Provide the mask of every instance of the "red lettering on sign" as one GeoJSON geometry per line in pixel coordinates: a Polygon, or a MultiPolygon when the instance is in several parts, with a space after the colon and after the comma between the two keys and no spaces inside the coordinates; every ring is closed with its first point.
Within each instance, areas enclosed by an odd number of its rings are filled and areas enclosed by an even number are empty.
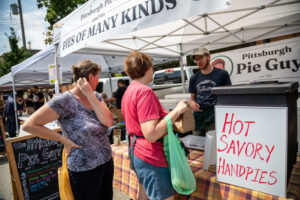
{"type": "Polygon", "coordinates": [[[255,159],[257,153],[259,157],[261,160],[264,160],[264,158],[262,158],[259,152],[263,147],[263,145],[259,143],[256,143],[255,153],[254,154],[253,159],[255,159]]]}
{"type": "Polygon", "coordinates": [[[249,175],[253,173],[253,169],[250,167],[245,167],[247,168],[247,172],[245,180],[249,179],[248,178],[248,174],[249,175]]]}
{"type": "Polygon", "coordinates": [[[272,152],[273,152],[274,148],[274,144],[273,146],[271,150],[271,152],[269,149],[267,145],[265,145],[269,154],[266,160],[267,164],[269,160],[272,152]]]}
{"type": "Polygon", "coordinates": [[[218,169],[218,174],[226,175],[228,176],[240,178],[242,180],[256,182],[260,184],[264,184],[273,185],[277,183],[276,171],[272,171],[271,173],[268,172],[258,168],[254,169],[252,167],[248,166],[241,165],[237,163],[231,164],[233,163],[227,162],[226,163],[227,159],[219,158],[218,169]],[[266,174],[268,175],[270,176],[266,176],[266,174]]]}
{"type": "Polygon", "coordinates": [[[244,124],[245,123],[247,124],[247,128],[245,132],[245,136],[247,137],[249,131],[250,125],[251,124],[255,123],[255,121],[246,121],[243,123],[241,120],[237,120],[234,124],[233,126],[233,121],[234,113],[231,114],[231,119],[229,122],[228,115],[230,114],[226,113],[225,116],[225,120],[223,126],[222,133],[225,133],[226,129],[226,125],[230,125],[228,133],[229,134],[230,134],[232,129],[233,131],[236,135],[240,135],[244,129],[244,124]],[[236,127],[239,126],[241,127],[236,127]],[[237,130],[238,129],[240,130],[237,130]]]}
{"type": "Polygon", "coordinates": [[[246,170],[244,166],[240,165],[239,168],[239,177],[240,177],[245,174],[246,170]],[[241,172],[242,170],[240,169],[243,169],[243,172],[241,172]]]}
{"type": "Polygon", "coordinates": [[[221,165],[222,158],[220,156],[219,161],[218,174],[220,174],[220,169],[222,169],[222,174],[224,174],[224,171],[225,159],[223,159],[223,165],[221,165]]]}
{"type": "Polygon", "coordinates": [[[277,172],[276,171],[272,171],[270,174],[270,178],[271,176],[274,180],[274,182],[272,183],[268,182],[269,185],[273,185],[277,183],[277,178],[273,176],[273,173],[277,174],[277,172]]]}
{"type": "Polygon", "coordinates": [[[230,124],[230,128],[228,133],[230,134],[231,133],[232,125],[234,114],[232,114],[231,121],[227,122],[229,121],[227,121],[228,113],[226,113],[225,119],[223,127],[222,133],[225,133],[226,125],[226,124],[230,124]]]}
{"type": "Polygon", "coordinates": [[[231,164],[231,174],[233,176],[235,174],[236,177],[238,177],[238,164],[236,164],[236,169],[235,170],[233,164],[231,164]],[[233,174],[233,173],[235,173],[233,174]]]}
{"type": "Polygon", "coordinates": [[[228,137],[226,135],[222,135],[220,139],[220,141],[226,144],[226,147],[223,149],[218,148],[218,152],[221,152],[227,149],[228,145],[229,144],[225,143],[227,142],[222,140],[224,136],[226,138],[228,137]]]}
{"type": "Polygon", "coordinates": [[[233,154],[235,154],[235,144],[234,140],[232,140],[230,146],[227,151],[226,153],[228,154],[229,153],[232,148],[233,150],[233,154]]]}
{"type": "Polygon", "coordinates": [[[230,167],[228,163],[226,163],[226,168],[224,176],[225,175],[226,175],[228,171],[229,176],[232,176],[230,172],[230,167]]]}
{"type": "Polygon", "coordinates": [[[261,176],[259,182],[261,184],[266,184],[266,182],[264,181],[261,180],[265,178],[264,175],[265,173],[266,175],[267,171],[262,171],[261,176]]]}
{"type": "Polygon", "coordinates": [[[248,123],[247,129],[245,135],[247,137],[250,125],[251,124],[256,122],[254,121],[245,121],[245,123],[248,123]]]}
{"type": "Polygon", "coordinates": [[[244,145],[245,147],[246,142],[243,142],[243,144],[240,149],[240,142],[241,141],[237,140],[238,154],[239,157],[240,155],[241,151],[242,152],[244,145]]]}
{"type": "Polygon", "coordinates": [[[237,120],[235,123],[233,128],[233,132],[237,135],[238,135],[242,132],[243,128],[243,122],[241,120],[237,120]],[[236,132],[236,127],[237,123],[238,123],[242,124],[239,126],[241,126],[239,132],[236,132]]]}
{"type": "Polygon", "coordinates": [[[258,182],[257,178],[258,174],[261,169],[254,169],[256,170],[256,173],[255,178],[251,181],[255,182],[258,182]]]}
{"type": "Polygon", "coordinates": [[[245,153],[247,157],[251,157],[253,155],[254,151],[254,144],[251,142],[249,142],[246,147],[245,152],[245,153]],[[252,150],[250,155],[248,155],[248,148],[251,143],[252,147],[252,150]]]}

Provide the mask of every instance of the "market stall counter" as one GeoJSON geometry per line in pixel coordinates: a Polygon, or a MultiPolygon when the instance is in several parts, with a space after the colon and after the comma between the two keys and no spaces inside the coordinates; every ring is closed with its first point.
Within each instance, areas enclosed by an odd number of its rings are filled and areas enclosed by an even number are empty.
{"type": "MultiPolygon", "coordinates": [[[[204,152],[199,150],[190,149],[189,163],[196,179],[197,187],[195,191],[189,195],[189,199],[193,200],[194,199],[230,199],[261,199],[284,200],[284,198],[244,188],[216,181],[216,172],[214,168],[209,168],[208,172],[203,169],[204,152]]],[[[133,199],[138,199],[138,181],[134,171],[130,169],[129,162],[128,149],[124,140],[119,146],[113,144],[112,147],[114,162],[114,174],[113,187],[118,190],[126,194],[133,199]]],[[[299,155],[296,164],[294,165],[288,187],[287,198],[294,199],[300,199],[300,157],[299,155]]],[[[183,195],[176,194],[174,199],[186,199],[187,197],[183,195]]]]}

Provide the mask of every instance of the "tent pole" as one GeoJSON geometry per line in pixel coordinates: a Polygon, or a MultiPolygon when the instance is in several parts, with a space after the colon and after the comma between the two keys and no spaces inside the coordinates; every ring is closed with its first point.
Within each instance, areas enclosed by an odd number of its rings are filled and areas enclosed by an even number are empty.
{"type": "Polygon", "coordinates": [[[184,56],[182,52],[182,45],[181,43],[179,44],[180,50],[180,65],[181,71],[182,85],[183,93],[186,93],[185,84],[184,68],[183,60],[183,56],[184,56]]]}
{"type": "Polygon", "coordinates": [[[54,60],[55,58],[54,62],[56,67],[56,75],[55,90],[55,94],[59,94],[59,83],[60,85],[59,78],[59,72],[60,70],[58,60],[58,43],[57,43],[53,46],[55,46],[55,53],[54,60]]]}
{"type": "Polygon", "coordinates": [[[107,67],[109,68],[109,78],[110,86],[111,96],[110,99],[113,95],[112,86],[112,80],[111,76],[112,78],[111,74],[112,72],[111,71],[111,67],[107,67]]]}
{"type": "Polygon", "coordinates": [[[15,92],[16,94],[15,83],[14,77],[12,74],[12,79],[13,93],[14,105],[15,117],[16,125],[16,129],[17,133],[19,133],[19,129],[18,118],[17,108],[16,101],[16,97],[15,92]]]}

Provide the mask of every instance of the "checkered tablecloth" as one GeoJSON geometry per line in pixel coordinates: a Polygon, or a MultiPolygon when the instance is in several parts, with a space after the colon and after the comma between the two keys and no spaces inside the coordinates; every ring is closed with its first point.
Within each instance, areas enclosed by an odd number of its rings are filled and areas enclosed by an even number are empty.
{"type": "MultiPolygon", "coordinates": [[[[192,170],[196,178],[197,186],[196,191],[189,195],[189,199],[196,200],[201,199],[229,199],[274,200],[278,199],[280,200],[285,199],[279,197],[252,190],[223,183],[217,182],[216,177],[215,169],[209,169],[209,171],[203,171],[203,165],[204,155],[203,151],[194,150],[190,150],[190,157],[189,162],[192,170]]],[[[121,146],[112,145],[114,164],[114,174],[113,187],[118,190],[123,192],[129,196],[133,199],[137,199],[138,195],[138,181],[134,172],[130,169],[129,164],[128,149],[125,143],[123,141],[121,146]]],[[[292,174],[289,182],[288,189],[287,197],[290,199],[300,199],[300,156],[298,156],[297,161],[293,168],[292,174]]],[[[186,196],[176,194],[174,199],[188,199],[186,196]]]]}

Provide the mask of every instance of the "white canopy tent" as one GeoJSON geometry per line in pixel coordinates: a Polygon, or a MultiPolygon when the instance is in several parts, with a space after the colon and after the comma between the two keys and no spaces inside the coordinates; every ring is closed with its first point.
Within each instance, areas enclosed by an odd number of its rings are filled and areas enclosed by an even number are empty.
{"type": "MultiPolygon", "coordinates": [[[[60,53],[57,55],[61,57],[75,52],[79,53],[109,55],[127,55],[130,51],[135,50],[142,51],[150,55],[174,57],[181,58],[192,53],[193,49],[200,46],[203,46],[211,50],[232,46],[299,32],[300,28],[300,0],[224,0],[182,1],[174,0],[170,1],[156,0],[146,1],[133,0],[131,1],[117,1],[107,5],[104,0],[90,0],[66,17],[54,25],[54,35],[59,44],[60,53]]],[[[183,80],[183,91],[185,92],[184,81],[183,80]]],[[[183,70],[182,71],[182,79],[184,79],[183,70]]],[[[180,66],[183,67],[182,61],[180,66]]]]}

